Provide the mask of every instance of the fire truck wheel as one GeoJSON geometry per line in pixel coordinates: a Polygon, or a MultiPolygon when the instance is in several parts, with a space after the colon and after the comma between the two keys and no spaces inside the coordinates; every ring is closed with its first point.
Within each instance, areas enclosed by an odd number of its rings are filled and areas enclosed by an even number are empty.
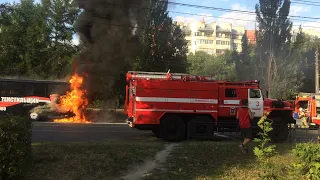
{"type": "Polygon", "coordinates": [[[152,128],[152,132],[154,133],[157,138],[158,138],[162,137],[160,135],[160,128],[157,126],[152,128]]]}
{"type": "Polygon", "coordinates": [[[162,139],[166,141],[181,141],[185,139],[185,133],[186,129],[184,121],[178,116],[174,115],[169,115],[167,116],[166,116],[161,120],[160,131],[162,139]]]}
{"type": "MultiPolygon", "coordinates": [[[[280,143],[286,141],[289,134],[289,129],[287,124],[282,124],[278,123],[273,125],[273,129],[270,133],[270,137],[272,141],[276,143],[280,143]]],[[[277,118],[273,119],[274,122],[278,120],[281,121],[281,119],[275,119],[277,118]]]]}

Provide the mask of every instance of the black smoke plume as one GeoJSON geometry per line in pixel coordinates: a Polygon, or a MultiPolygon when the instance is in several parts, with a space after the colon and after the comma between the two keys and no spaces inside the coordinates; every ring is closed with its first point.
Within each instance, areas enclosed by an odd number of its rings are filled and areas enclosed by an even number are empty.
{"type": "Polygon", "coordinates": [[[148,1],[145,0],[75,0],[75,3],[83,10],[76,22],[75,27],[80,37],[83,49],[77,59],[77,65],[75,72],[82,74],[86,74],[88,78],[87,81],[88,82],[87,86],[90,96],[97,97],[104,100],[112,98],[117,94],[115,87],[115,83],[123,78],[124,73],[131,68],[131,66],[139,50],[140,44],[135,32],[138,25],[138,19],[142,16],[144,11],[136,7],[140,7],[148,1]]]}

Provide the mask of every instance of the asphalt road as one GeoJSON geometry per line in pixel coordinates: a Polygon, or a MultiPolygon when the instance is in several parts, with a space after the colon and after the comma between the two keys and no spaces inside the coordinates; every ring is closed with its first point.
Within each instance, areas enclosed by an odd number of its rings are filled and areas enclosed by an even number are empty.
{"type": "MultiPolygon", "coordinates": [[[[91,124],[69,124],[63,123],[41,122],[34,122],[32,136],[33,134],[33,142],[87,142],[120,141],[126,141],[130,142],[141,141],[161,141],[161,139],[155,137],[151,131],[143,131],[131,128],[125,123],[109,123],[99,124],[95,123],[91,124]]],[[[234,137],[235,133],[227,135],[222,135],[216,134],[213,139],[218,141],[225,140],[234,140],[234,137]]]]}
{"type": "Polygon", "coordinates": [[[32,134],[33,138],[33,142],[90,142],[113,141],[132,141],[136,140],[143,141],[143,140],[148,141],[156,139],[151,131],[139,131],[135,129],[130,128],[128,125],[124,124],[68,124],[60,123],[34,122],[33,125],[33,130],[32,134]]]}
{"type": "MultiPolygon", "coordinates": [[[[32,136],[33,134],[33,142],[92,142],[115,141],[126,141],[130,142],[139,141],[159,141],[160,139],[156,138],[151,131],[140,131],[136,129],[131,128],[126,124],[122,123],[88,124],[72,124],[58,123],[38,122],[34,122],[32,136]]],[[[317,140],[317,137],[320,136],[320,130],[312,130],[298,129],[291,132],[291,137],[287,138],[293,142],[300,142],[304,141],[317,140]]],[[[220,133],[215,135],[215,140],[225,140],[229,139],[239,141],[241,138],[238,133],[220,133]]]]}

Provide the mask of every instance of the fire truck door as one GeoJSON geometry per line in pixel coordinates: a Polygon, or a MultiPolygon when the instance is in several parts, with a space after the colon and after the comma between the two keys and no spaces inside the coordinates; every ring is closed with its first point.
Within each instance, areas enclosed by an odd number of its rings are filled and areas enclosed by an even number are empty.
{"type": "Polygon", "coordinates": [[[248,89],[248,100],[249,104],[248,105],[252,112],[254,113],[254,117],[261,117],[263,114],[263,98],[260,89],[248,89]]]}

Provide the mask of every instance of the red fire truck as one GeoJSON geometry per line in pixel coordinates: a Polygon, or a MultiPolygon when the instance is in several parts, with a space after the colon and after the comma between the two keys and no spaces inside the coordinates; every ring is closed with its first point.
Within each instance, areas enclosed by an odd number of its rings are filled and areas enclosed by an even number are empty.
{"type": "Polygon", "coordinates": [[[300,112],[299,108],[302,108],[307,111],[308,122],[309,126],[313,126],[318,127],[320,126],[320,94],[310,93],[300,93],[296,96],[295,103],[295,112],[299,113],[300,112]]]}
{"type": "Polygon", "coordinates": [[[293,116],[293,106],[288,102],[277,100],[264,98],[259,87],[259,81],[238,82],[220,81],[216,81],[212,76],[195,76],[186,74],[170,73],[146,72],[128,71],[127,78],[125,108],[125,113],[129,117],[126,121],[130,127],[142,130],[152,130],[155,135],[167,141],[181,141],[197,133],[202,126],[208,129],[202,133],[213,136],[214,131],[228,130],[233,132],[238,131],[238,122],[235,117],[237,108],[241,107],[240,101],[245,98],[249,100],[249,108],[253,111],[255,118],[252,122],[253,132],[258,133],[259,129],[257,122],[262,115],[264,111],[270,112],[268,119],[273,121],[274,130],[271,135],[271,140],[286,140],[289,132],[288,127],[288,123],[295,123],[293,116]]]}

